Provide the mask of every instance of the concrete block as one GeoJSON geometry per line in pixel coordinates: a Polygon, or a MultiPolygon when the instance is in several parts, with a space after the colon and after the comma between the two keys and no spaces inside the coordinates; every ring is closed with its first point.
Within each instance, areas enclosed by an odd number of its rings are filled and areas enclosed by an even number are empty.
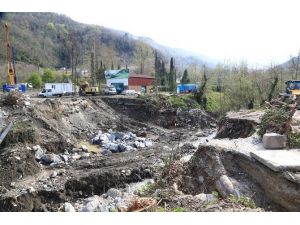
{"type": "Polygon", "coordinates": [[[263,145],[265,149],[282,149],[286,147],[287,138],[286,135],[283,135],[275,133],[265,133],[263,137],[263,145]]]}
{"type": "Polygon", "coordinates": [[[289,170],[296,171],[300,171],[300,150],[262,150],[260,151],[254,151],[250,153],[251,156],[260,162],[274,171],[284,171],[289,170]]]}

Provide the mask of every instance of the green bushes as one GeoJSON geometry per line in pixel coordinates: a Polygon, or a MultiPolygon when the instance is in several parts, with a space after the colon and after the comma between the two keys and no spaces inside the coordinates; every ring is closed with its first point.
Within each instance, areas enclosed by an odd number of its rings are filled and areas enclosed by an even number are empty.
{"type": "Polygon", "coordinates": [[[33,72],[27,80],[27,82],[32,84],[33,86],[33,88],[39,88],[41,87],[43,82],[42,83],[42,79],[39,73],[35,72],[34,73],[33,72]]]}
{"type": "Polygon", "coordinates": [[[262,118],[261,123],[258,127],[258,133],[261,138],[267,131],[269,131],[277,133],[282,133],[287,130],[286,126],[289,119],[289,113],[288,108],[282,107],[284,108],[279,108],[271,109],[266,112],[262,118]]]}

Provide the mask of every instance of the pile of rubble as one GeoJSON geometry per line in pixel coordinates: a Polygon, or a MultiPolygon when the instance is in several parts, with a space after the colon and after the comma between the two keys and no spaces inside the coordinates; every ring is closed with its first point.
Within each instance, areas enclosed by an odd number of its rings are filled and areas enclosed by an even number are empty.
{"type": "Polygon", "coordinates": [[[90,153],[88,151],[87,147],[83,145],[79,148],[73,148],[72,150],[66,151],[62,154],[46,153],[46,150],[41,148],[38,144],[37,146],[33,146],[32,148],[35,152],[35,158],[40,164],[44,165],[48,165],[51,167],[55,168],[59,168],[63,167],[68,164],[80,159],[88,158],[90,157],[90,153]]]}
{"type": "Polygon", "coordinates": [[[107,155],[114,153],[129,151],[135,151],[153,146],[153,142],[150,140],[143,137],[137,137],[137,135],[132,133],[133,132],[114,132],[110,129],[108,133],[102,133],[102,131],[99,131],[97,135],[91,140],[92,144],[97,144],[101,146],[102,146],[102,154],[107,155]]]}
{"type": "Polygon", "coordinates": [[[65,202],[62,208],[62,211],[69,212],[118,212],[116,211],[122,212],[137,211],[146,208],[150,206],[156,206],[156,200],[152,198],[142,198],[138,196],[139,190],[149,183],[153,183],[153,180],[147,180],[133,184],[128,185],[125,189],[121,189],[111,188],[105,193],[101,195],[96,195],[83,199],[77,199],[75,203],[65,202]],[[139,204],[137,208],[137,203],[139,204]]]}

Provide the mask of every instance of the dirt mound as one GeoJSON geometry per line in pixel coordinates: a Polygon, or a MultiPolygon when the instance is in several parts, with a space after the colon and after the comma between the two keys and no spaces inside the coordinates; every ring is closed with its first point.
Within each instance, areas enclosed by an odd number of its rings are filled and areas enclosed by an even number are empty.
{"type": "Polygon", "coordinates": [[[35,174],[39,172],[41,168],[39,164],[36,161],[34,157],[34,152],[31,151],[25,148],[16,146],[17,147],[11,148],[6,148],[1,150],[2,153],[0,157],[0,182],[1,186],[8,188],[11,186],[13,186],[13,182],[19,179],[21,179],[29,175],[31,175],[35,174]]]}
{"type": "Polygon", "coordinates": [[[116,98],[108,97],[103,99],[105,102],[119,113],[135,120],[142,122],[146,121],[165,128],[186,127],[204,128],[208,128],[215,127],[215,119],[208,115],[205,111],[200,109],[182,110],[178,108],[173,108],[169,105],[165,105],[165,107],[158,107],[165,104],[160,103],[156,105],[151,101],[147,101],[147,99],[125,98],[127,97],[120,98],[116,98]]]}

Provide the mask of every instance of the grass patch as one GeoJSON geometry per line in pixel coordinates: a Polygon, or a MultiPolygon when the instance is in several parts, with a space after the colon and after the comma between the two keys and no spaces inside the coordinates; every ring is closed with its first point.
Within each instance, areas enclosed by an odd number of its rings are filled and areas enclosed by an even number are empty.
{"type": "Polygon", "coordinates": [[[235,195],[232,195],[228,198],[234,203],[238,203],[246,207],[254,209],[255,208],[256,208],[255,202],[249,197],[245,196],[241,196],[239,197],[235,195]]]}
{"type": "Polygon", "coordinates": [[[295,133],[289,132],[288,139],[289,137],[289,147],[292,148],[300,148],[300,135],[299,133],[295,133]]]}
{"type": "Polygon", "coordinates": [[[15,123],[12,128],[7,135],[1,145],[1,147],[5,147],[18,143],[36,143],[38,139],[38,134],[36,129],[31,122],[19,122],[19,123],[15,123]]]}
{"type": "Polygon", "coordinates": [[[180,108],[184,110],[186,110],[192,108],[199,108],[200,106],[195,100],[193,94],[184,94],[180,95],[173,95],[168,97],[167,100],[170,105],[174,108],[180,108]]]}
{"type": "Polygon", "coordinates": [[[142,197],[145,197],[150,195],[153,194],[156,189],[156,185],[155,183],[147,182],[143,187],[138,190],[137,189],[137,194],[142,197]]]}

